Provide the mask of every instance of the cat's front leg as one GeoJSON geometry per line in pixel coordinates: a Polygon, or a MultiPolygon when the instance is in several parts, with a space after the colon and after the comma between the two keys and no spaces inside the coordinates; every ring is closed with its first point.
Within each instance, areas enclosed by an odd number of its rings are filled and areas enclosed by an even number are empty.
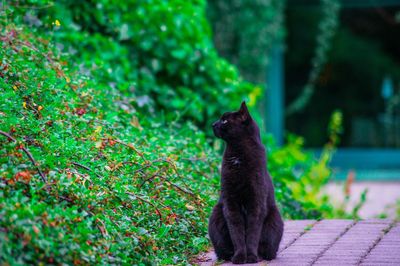
{"type": "Polygon", "coordinates": [[[258,262],[258,247],[260,239],[262,228],[262,224],[263,218],[261,214],[260,210],[254,209],[256,210],[249,210],[247,214],[246,225],[246,229],[245,236],[246,234],[247,263],[254,263],[258,262]]]}
{"type": "Polygon", "coordinates": [[[223,211],[228,227],[230,235],[234,248],[234,254],[231,260],[233,264],[241,264],[246,263],[247,259],[246,247],[245,236],[245,225],[244,218],[240,210],[240,205],[233,202],[226,202],[224,205],[223,211]]]}

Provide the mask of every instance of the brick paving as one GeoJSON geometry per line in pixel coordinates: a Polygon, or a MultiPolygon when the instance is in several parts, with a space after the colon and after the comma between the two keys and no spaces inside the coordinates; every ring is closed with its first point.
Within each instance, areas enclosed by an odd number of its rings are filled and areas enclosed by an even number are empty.
{"type": "MultiPolygon", "coordinates": [[[[275,260],[267,262],[266,261],[255,264],[244,264],[247,265],[300,266],[305,265],[336,265],[340,266],[355,265],[371,266],[390,265],[395,265],[400,266],[400,223],[393,220],[383,219],[369,219],[360,221],[344,220],[325,220],[319,221],[309,220],[289,221],[285,222],[285,229],[283,238],[279,249],[278,256],[275,260]]],[[[229,262],[217,262],[215,255],[211,250],[210,252],[199,257],[198,264],[202,266],[223,265],[225,266],[234,265],[229,262]]]]}

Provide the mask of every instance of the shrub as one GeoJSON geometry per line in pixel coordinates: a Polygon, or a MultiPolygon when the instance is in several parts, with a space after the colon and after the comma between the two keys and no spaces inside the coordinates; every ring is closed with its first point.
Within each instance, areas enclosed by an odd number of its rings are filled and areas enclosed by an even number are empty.
{"type": "Polygon", "coordinates": [[[188,253],[195,254],[206,244],[205,231],[212,190],[203,188],[217,183],[213,171],[216,167],[215,158],[205,142],[205,135],[191,126],[163,125],[154,121],[147,121],[115,90],[97,88],[96,82],[75,73],[79,70],[68,65],[64,57],[57,55],[51,43],[26,31],[18,31],[11,27],[2,34],[0,91],[2,95],[0,102],[1,135],[0,146],[0,185],[0,233],[1,245],[0,260],[29,263],[57,263],[61,262],[80,263],[149,263],[173,264],[187,259],[188,253]],[[37,165],[33,165],[23,150],[29,151],[37,165]],[[42,180],[36,168],[42,171],[46,181],[42,180]]]}
{"type": "Polygon", "coordinates": [[[42,22],[37,28],[51,36],[63,52],[73,52],[83,70],[101,69],[103,76],[99,81],[107,82],[111,86],[115,86],[121,91],[134,98],[137,108],[141,107],[151,113],[163,111],[166,117],[170,119],[182,118],[191,120],[204,129],[218,116],[220,110],[233,108],[236,103],[244,99],[255,89],[253,85],[241,79],[237,69],[218,56],[212,43],[209,26],[205,16],[205,1],[201,0],[192,1],[176,0],[172,1],[134,0],[126,0],[102,1],[59,1],[50,7],[26,11],[17,8],[15,12],[22,12],[21,17],[26,17],[27,12],[32,20],[42,22]]]}
{"type": "MultiPolygon", "coordinates": [[[[40,262],[48,264],[184,264],[193,255],[208,247],[206,233],[208,216],[216,200],[219,186],[218,162],[220,141],[211,147],[205,133],[190,121],[175,123],[160,116],[153,117],[138,106],[141,98],[130,91],[130,85],[134,77],[127,76],[132,65],[130,60],[117,54],[129,54],[130,47],[99,33],[57,32],[38,30],[28,27],[20,21],[19,11],[9,7],[15,16],[13,20],[1,21],[0,112],[0,260],[13,264],[36,264],[40,262]],[[77,55],[69,48],[60,49],[60,40],[65,40],[67,45],[79,40],[83,42],[77,55]],[[110,48],[106,54],[99,51],[106,47],[110,48]],[[87,70],[91,63],[96,65],[87,70]]],[[[301,141],[294,137],[285,148],[277,148],[270,137],[266,136],[264,140],[269,150],[269,167],[275,183],[277,199],[286,218],[320,218],[335,213],[326,198],[322,201],[318,190],[330,175],[326,157],[318,162],[302,151],[301,141]]],[[[157,113],[164,108],[156,104],[152,106],[157,113]]],[[[231,103],[217,103],[221,108],[231,103]]],[[[59,22],[55,21],[53,27],[58,27],[59,22]]],[[[57,3],[53,8],[62,8],[57,3]]]]}

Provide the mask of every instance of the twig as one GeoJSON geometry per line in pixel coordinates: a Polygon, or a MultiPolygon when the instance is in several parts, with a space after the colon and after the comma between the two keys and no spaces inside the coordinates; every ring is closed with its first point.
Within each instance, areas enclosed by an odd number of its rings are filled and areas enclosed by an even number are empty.
{"type": "MultiPolygon", "coordinates": [[[[17,41],[17,43],[18,43],[26,47],[27,47],[43,56],[44,57],[54,66],[54,60],[48,55],[39,51],[36,47],[32,46],[31,43],[27,42],[17,41]]],[[[58,69],[58,66],[56,66],[59,71],[61,69],[58,69]]]]}
{"type": "MultiPolygon", "coordinates": [[[[26,149],[22,144],[20,148],[25,152],[25,153],[36,168],[44,183],[47,183],[46,177],[44,173],[41,170],[39,166],[28,149],[26,149]]],[[[0,135],[2,135],[6,137],[14,142],[18,143],[18,141],[6,132],[0,131],[0,135]]]]}
{"type": "Polygon", "coordinates": [[[63,195],[58,195],[58,197],[65,201],[70,202],[68,203],[72,203],[75,202],[71,199],[67,197],[61,196],[63,195]]]}
{"type": "Polygon", "coordinates": [[[80,167],[88,171],[93,172],[94,172],[94,174],[100,178],[104,179],[102,178],[104,177],[99,174],[95,172],[90,168],[86,166],[76,162],[72,162],[70,163],[76,166],[80,167]]]}
{"type": "Polygon", "coordinates": [[[189,191],[186,190],[182,188],[178,185],[174,183],[173,183],[166,178],[162,176],[158,176],[162,179],[168,183],[182,192],[183,192],[192,196],[195,197],[195,194],[193,192],[189,191]]]}
{"type": "Polygon", "coordinates": [[[180,158],[180,160],[191,161],[191,162],[200,161],[207,162],[207,158],[203,157],[204,158],[200,157],[201,158],[195,157],[191,157],[189,158],[180,158]]]}
{"type": "MultiPolygon", "coordinates": [[[[116,228],[120,228],[120,226],[111,218],[113,217],[110,217],[110,221],[114,224],[116,228]]],[[[122,236],[119,232],[118,230],[115,230],[120,240],[122,241],[123,237],[122,236]]],[[[137,236],[136,234],[135,236],[137,236]]]]}
{"type": "Polygon", "coordinates": [[[169,180],[165,177],[160,175],[159,172],[162,170],[160,170],[148,178],[142,181],[142,183],[137,187],[141,188],[146,182],[151,180],[155,178],[156,177],[158,177],[169,184],[176,188],[180,191],[190,195],[194,197],[195,197],[195,195],[192,191],[181,188],[179,185],[175,184],[169,180]]]}
{"type": "Polygon", "coordinates": [[[177,168],[175,163],[169,160],[165,159],[159,159],[163,162],[165,162],[169,164],[172,168],[176,175],[178,176],[185,186],[187,190],[191,190],[190,189],[184,180],[185,180],[180,174],[177,168]]]}
{"type": "Polygon", "coordinates": [[[92,184],[93,186],[93,184],[92,180],[88,179],[86,175],[85,177],[85,175],[78,172],[77,170],[73,169],[74,170],[70,172],[74,174],[75,174],[81,177],[85,180],[89,182],[91,186],[92,184]]]}
{"type": "Polygon", "coordinates": [[[163,218],[161,212],[157,206],[153,203],[152,202],[141,197],[137,195],[130,192],[125,192],[129,195],[135,197],[135,198],[141,200],[139,201],[145,202],[154,207],[158,216],[159,216],[160,224],[161,227],[162,225],[163,218]]]}
{"type": "Polygon", "coordinates": [[[157,177],[157,176],[161,178],[159,174],[163,169],[164,171],[164,168],[159,169],[158,171],[148,178],[144,179],[140,185],[139,186],[140,189],[146,182],[150,181],[156,177],[157,177]]]}
{"type": "Polygon", "coordinates": [[[71,163],[76,166],[77,166],[89,171],[92,171],[90,168],[79,163],[73,162],[71,163]]]}
{"type": "Polygon", "coordinates": [[[135,173],[139,172],[143,172],[143,170],[151,167],[152,165],[153,167],[153,161],[151,162],[146,163],[146,165],[140,168],[135,170],[135,173]]]}
{"type": "MultiPolygon", "coordinates": [[[[104,237],[108,236],[108,231],[107,233],[106,227],[103,221],[97,217],[96,216],[96,220],[95,221],[97,222],[96,225],[100,231],[103,236],[104,237]],[[99,223],[101,223],[102,227],[98,224],[99,223]]],[[[87,212],[91,215],[89,216],[95,217],[95,215],[92,211],[88,210],[87,212]]]]}
{"type": "Polygon", "coordinates": [[[148,178],[142,181],[142,183],[137,187],[141,188],[146,182],[150,181],[156,177],[158,177],[163,178],[158,174],[157,173],[148,178]]]}
{"type": "Polygon", "coordinates": [[[49,3],[49,4],[42,6],[35,6],[21,5],[17,5],[19,4],[13,5],[11,3],[11,6],[18,8],[24,9],[28,9],[37,10],[49,8],[54,6],[54,3],[49,3]]]}
{"type": "Polygon", "coordinates": [[[168,160],[161,158],[157,159],[149,162],[150,163],[141,168],[135,171],[136,172],[140,171],[151,166],[156,162],[163,162],[167,163],[171,166],[173,170],[183,183],[184,183],[186,190],[173,183],[166,178],[159,175],[160,170],[150,177],[144,180],[139,187],[139,188],[143,186],[145,182],[149,181],[158,176],[159,177],[178,189],[183,192],[189,194],[194,195],[194,193],[190,190],[188,186],[184,181],[184,180],[181,175],[180,175],[176,166],[174,163],[168,160]]]}
{"type": "Polygon", "coordinates": [[[48,182],[41,187],[37,189],[39,190],[37,191],[40,191],[44,189],[47,191],[50,191],[50,189],[52,185],[56,185],[58,183],[55,181],[51,182],[48,182]]]}
{"type": "Polygon", "coordinates": [[[118,139],[111,139],[118,143],[131,149],[135,151],[135,153],[136,153],[146,162],[148,162],[146,158],[144,157],[143,153],[137,150],[132,144],[128,144],[118,139]]]}
{"type": "Polygon", "coordinates": [[[159,162],[163,162],[166,160],[161,158],[160,158],[158,159],[153,160],[151,161],[147,161],[146,159],[146,164],[142,167],[138,169],[135,170],[135,173],[139,172],[143,172],[142,170],[149,168],[155,165],[153,164],[159,162]]]}
{"type": "Polygon", "coordinates": [[[97,224],[98,227],[103,236],[103,237],[108,236],[108,232],[107,231],[104,223],[101,219],[97,218],[96,217],[96,221],[100,223],[101,223],[102,227],[97,224]]]}
{"type": "Polygon", "coordinates": [[[184,189],[179,186],[178,185],[171,182],[165,178],[164,178],[167,183],[168,181],[168,183],[176,188],[181,191],[194,197],[195,197],[195,194],[192,192],[184,189]]]}

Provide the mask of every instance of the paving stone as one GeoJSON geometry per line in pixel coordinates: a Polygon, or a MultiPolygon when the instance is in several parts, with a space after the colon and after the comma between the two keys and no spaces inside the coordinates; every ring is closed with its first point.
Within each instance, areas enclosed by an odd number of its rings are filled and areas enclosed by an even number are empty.
{"type": "MultiPolygon", "coordinates": [[[[312,227],[312,225],[317,221],[313,220],[295,220],[291,221],[285,221],[284,235],[280,244],[280,251],[284,249],[291,244],[303,234],[305,233],[307,229],[312,227]]],[[[209,266],[215,264],[216,260],[217,260],[215,254],[211,251],[205,256],[210,257],[208,261],[199,263],[203,266],[209,266]]],[[[226,262],[220,265],[229,266],[234,264],[226,262]]],[[[266,265],[266,262],[261,262],[255,265],[266,265]]],[[[252,265],[254,264],[245,264],[248,265],[252,265]]],[[[307,262],[306,260],[304,266],[307,262]]],[[[267,264],[270,265],[270,263],[267,264]]]]}
{"type": "Polygon", "coordinates": [[[285,258],[301,257],[302,259],[306,259],[311,263],[333,243],[342,234],[353,224],[353,221],[347,220],[324,220],[315,224],[310,231],[308,231],[304,234],[291,245],[286,249],[282,251],[279,255],[280,257],[285,258]]]}
{"type": "Polygon", "coordinates": [[[365,265],[365,266],[370,264],[381,265],[393,263],[397,263],[397,265],[400,265],[400,223],[396,223],[390,229],[370,251],[361,262],[360,266],[361,265],[365,265]]]}
{"type": "Polygon", "coordinates": [[[364,256],[366,256],[383,234],[385,229],[386,229],[390,226],[390,222],[382,222],[370,221],[362,221],[357,223],[353,226],[346,232],[322,254],[315,262],[319,264],[329,259],[336,258],[341,255],[342,257],[347,256],[354,260],[354,265],[361,261],[364,256]]]}
{"type": "MultiPolygon", "coordinates": [[[[327,265],[348,266],[346,265],[381,266],[400,265],[400,223],[393,224],[393,221],[389,220],[370,219],[356,222],[349,220],[324,220],[317,222],[312,220],[290,221],[285,222],[285,229],[283,238],[280,247],[277,259],[268,262],[268,265],[277,266],[292,266],[315,265],[320,266],[327,265]]],[[[202,266],[209,266],[216,265],[216,258],[214,253],[211,251],[198,258],[198,263],[202,266]]],[[[267,265],[266,261],[255,264],[244,264],[247,265],[267,265]]],[[[229,261],[219,265],[229,266],[233,265],[229,261]]]]}
{"type": "Polygon", "coordinates": [[[272,261],[268,262],[267,266],[273,266],[277,265],[282,266],[280,265],[291,266],[303,266],[310,265],[311,261],[310,259],[299,257],[295,258],[291,258],[279,257],[278,258],[272,261]]]}
{"type": "Polygon", "coordinates": [[[292,221],[289,221],[285,222],[284,233],[282,240],[280,244],[279,252],[280,252],[295,241],[299,237],[307,231],[305,230],[310,228],[314,225],[316,221],[314,220],[296,220],[292,221]]]}
{"type": "Polygon", "coordinates": [[[399,266],[399,262],[393,262],[395,263],[391,262],[393,263],[364,263],[360,265],[367,266],[399,266]]]}
{"type": "Polygon", "coordinates": [[[379,223],[380,224],[391,224],[392,222],[392,220],[386,219],[381,219],[375,218],[377,219],[368,219],[359,221],[358,223],[375,224],[379,223]]]}
{"type": "Polygon", "coordinates": [[[342,266],[347,265],[345,266],[352,265],[357,265],[357,260],[348,259],[350,260],[333,259],[335,260],[322,260],[310,265],[321,266],[333,265],[342,266]]]}

